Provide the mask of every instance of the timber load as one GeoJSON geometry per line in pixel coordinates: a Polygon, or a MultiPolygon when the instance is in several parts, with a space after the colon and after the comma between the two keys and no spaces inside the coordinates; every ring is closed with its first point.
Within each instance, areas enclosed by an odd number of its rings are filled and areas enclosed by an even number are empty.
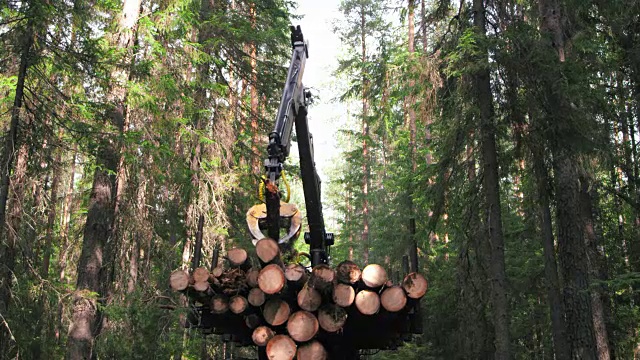
{"type": "Polygon", "coordinates": [[[257,241],[255,251],[251,252],[238,248],[228,250],[223,264],[213,264],[211,269],[199,267],[190,272],[176,269],[170,276],[170,288],[186,295],[196,307],[198,318],[191,319],[191,326],[200,328],[206,333],[225,335],[225,340],[245,345],[255,345],[271,359],[341,359],[340,351],[345,348],[362,349],[393,349],[405,341],[412,332],[411,320],[419,306],[419,301],[427,291],[427,280],[419,273],[406,274],[401,282],[393,283],[382,266],[373,263],[361,269],[355,262],[345,261],[334,267],[324,264],[309,268],[295,262],[285,263],[274,240],[267,238],[257,241]]]}

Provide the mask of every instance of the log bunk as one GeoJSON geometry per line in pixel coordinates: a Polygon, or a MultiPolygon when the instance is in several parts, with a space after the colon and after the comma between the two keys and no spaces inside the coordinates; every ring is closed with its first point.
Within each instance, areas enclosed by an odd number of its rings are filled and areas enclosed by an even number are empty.
{"type": "Polygon", "coordinates": [[[235,342],[241,346],[258,346],[268,359],[351,359],[356,359],[360,349],[394,349],[416,332],[411,326],[416,307],[427,290],[427,281],[420,273],[408,273],[401,282],[393,283],[382,265],[370,264],[361,269],[356,263],[346,260],[333,267],[321,263],[309,269],[295,262],[284,264],[276,240],[265,238],[257,242],[255,253],[239,248],[229,249],[222,264],[214,263],[211,269],[196,267],[193,271],[175,270],[169,279],[171,288],[186,295],[192,302],[197,310],[190,320],[190,326],[201,329],[205,334],[223,335],[223,340],[235,342]]]}
{"type": "MultiPolygon", "coordinates": [[[[209,269],[200,266],[204,217],[200,215],[191,271],[175,270],[169,278],[172,289],[185,295],[194,310],[188,320],[188,326],[200,329],[205,334],[222,335],[223,341],[230,341],[242,346],[258,346],[258,359],[289,360],[358,359],[362,351],[370,349],[394,349],[415,334],[421,334],[420,299],[427,292],[427,280],[418,272],[409,273],[408,257],[403,258],[403,281],[392,282],[383,266],[371,263],[362,269],[353,261],[343,261],[334,267],[330,266],[329,249],[333,242],[333,234],[325,232],[320,193],[320,181],[313,158],[313,144],[307,121],[307,100],[310,96],[301,83],[308,52],[300,27],[291,26],[292,57],[274,129],[269,135],[268,157],[265,161],[265,174],[260,191],[262,203],[251,208],[247,213],[247,223],[255,249],[230,248],[221,263],[216,249],[209,269]],[[293,125],[296,129],[300,164],[300,172],[304,193],[309,231],[304,234],[304,241],[309,245],[308,268],[303,265],[293,246],[301,231],[302,218],[297,206],[281,200],[283,193],[279,186],[283,176],[284,163],[289,154],[293,125]]],[[[418,269],[417,260],[413,259],[411,269],[418,269]]]]}

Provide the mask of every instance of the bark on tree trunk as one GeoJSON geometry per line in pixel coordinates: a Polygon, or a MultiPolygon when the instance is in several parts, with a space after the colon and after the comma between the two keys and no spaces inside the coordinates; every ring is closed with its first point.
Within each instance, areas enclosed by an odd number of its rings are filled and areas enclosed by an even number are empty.
{"type": "MultiPolygon", "coordinates": [[[[589,360],[597,358],[589,284],[589,270],[585,238],[585,222],[581,215],[579,173],[578,169],[579,159],[574,150],[559,141],[555,136],[552,143],[553,167],[555,176],[557,229],[558,237],[558,250],[564,282],[564,300],[566,315],[567,335],[571,357],[589,360]]],[[[539,11],[542,22],[540,30],[544,38],[551,40],[551,45],[556,52],[561,63],[565,61],[565,45],[561,10],[557,0],[539,0],[539,11]]],[[[568,122],[567,115],[571,108],[566,102],[565,96],[549,83],[548,88],[553,90],[549,97],[554,113],[548,115],[550,121],[568,122]]],[[[546,75],[551,82],[563,76],[557,65],[552,73],[546,75]]]]}
{"type": "MultiPolygon", "coordinates": [[[[0,313],[5,314],[10,305],[11,295],[11,283],[15,264],[16,246],[15,239],[7,235],[12,230],[7,228],[6,219],[7,202],[9,195],[10,182],[18,139],[19,125],[24,96],[25,82],[32,54],[32,48],[34,40],[33,27],[33,19],[29,19],[27,29],[22,40],[20,51],[20,64],[18,70],[15,96],[11,112],[11,119],[5,140],[2,156],[2,170],[0,176],[0,264],[4,264],[0,268],[0,313]]],[[[4,325],[0,331],[0,352],[3,353],[12,338],[4,325]]]]}
{"type": "Polygon", "coordinates": [[[65,282],[65,274],[67,262],[69,239],[68,237],[70,225],[71,215],[73,211],[72,206],[73,195],[75,180],[75,173],[77,153],[77,144],[75,144],[73,154],[71,161],[71,165],[69,181],[66,192],[62,209],[60,230],[61,246],[58,263],[59,271],[59,278],[60,282],[65,282]]]}
{"type": "MultiPolygon", "coordinates": [[[[488,66],[485,59],[481,59],[481,63],[485,65],[475,75],[477,102],[480,112],[480,128],[483,171],[483,185],[486,197],[485,212],[486,223],[490,245],[490,260],[488,268],[491,281],[491,308],[495,331],[495,359],[509,359],[510,355],[509,313],[507,296],[504,251],[504,240],[502,226],[497,154],[495,134],[495,122],[488,66]]],[[[485,8],[482,0],[474,0],[473,4],[474,18],[474,23],[477,33],[481,36],[485,36],[485,8]]],[[[486,59],[487,54],[481,55],[486,59]]]]}
{"type": "MultiPolygon", "coordinates": [[[[61,175],[61,169],[60,165],[61,161],[61,149],[56,149],[55,159],[53,165],[53,176],[51,188],[50,197],[48,208],[46,235],[45,240],[43,262],[42,264],[41,275],[44,279],[48,278],[52,248],[54,227],[57,213],[56,208],[58,196],[58,191],[61,175]]],[[[62,137],[62,133],[61,131],[59,138],[61,141],[62,137]]]]}
{"type": "Polygon", "coordinates": [[[569,349],[566,336],[566,326],[564,318],[564,306],[561,295],[557,269],[552,221],[549,201],[550,197],[549,180],[547,169],[543,159],[543,150],[532,143],[532,150],[533,164],[538,196],[538,204],[541,220],[541,227],[543,246],[545,277],[547,281],[547,294],[552,324],[552,330],[554,353],[558,359],[569,359],[569,349]]]}
{"type": "MultiPolygon", "coordinates": [[[[100,166],[95,172],[84,232],[82,250],[78,265],[78,276],[76,290],[74,297],[73,316],[68,340],[66,357],[71,360],[80,359],[88,359],[92,357],[95,338],[101,329],[101,318],[99,314],[97,297],[93,293],[103,297],[111,286],[111,269],[115,260],[114,255],[115,246],[112,231],[114,220],[116,188],[116,178],[112,174],[118,174],[118,163],[120,158],[115,140],[109,137],[103,138],[96,155],[96,161],[100,166]]],[[[112,39],[112,45],[129,50],[129,57],[122,63],[130,64],[133,43],[142,0],[124,0],[123,9],[118,20],[118,29],[112,39]]],[[[117,68],[112,74],[114,85],[106,96],[112,107],[107,116],[107,121],[121,130],[126,118],[126,82],[130,76],[130,68],[117,68]]]]}
{"type": "MultiPolygon", "coordinates": [[[[363,69],[362,76],[362,140],[362,155],[363,159],[362,170],[363,174],[362,187],[363,205],[362,203],[363,229],[361,235],[362,246],[364,247],[363,258],[365,264],[368,264],[369,258],[369,208],[368,195],[369,179],[368,156],[368,145],[367,138],[369,135],[368,118],[368,81],[366,72],[363,69]]],[[[361,60],[363,64],[367,61],[366,44],[366,26],[365,11],[363,7],[361,10],[361,43],[362,49],[361,60]]]]}

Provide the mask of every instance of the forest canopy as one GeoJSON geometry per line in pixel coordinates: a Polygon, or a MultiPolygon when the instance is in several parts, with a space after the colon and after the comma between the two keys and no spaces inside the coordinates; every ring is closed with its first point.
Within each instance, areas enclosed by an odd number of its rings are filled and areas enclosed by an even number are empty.
{"type": "MultiPolygon", "coordinates": [[[[335,59],[336,94],[320,94],[320,100],[349,108],[337,132],[339,155],[323,181],[325,217],[337,240],[330,254],[333,264],[347,259],[362,265],[380,263],[394,280],[403,272],[403,257],[429,281],[429,291],[420,301],[423,332],[396,350],[361,355],[377,359],[627,359],[640,358],[640,55],[640,2],[633,0],[342,0],[332,30],[342,41],[342,55],[335,59]]],[[[303,24],[292,1],[274,0],[11,0],[0,2],[0,121],[3,130],[0,169],[0,358],[203,359],[256,358],[254,347],[241,347],[184,327],[189,312],[187,299],[169,287],[171,271],[190,267],[199,220],[203,218],[203,263],[209,266],[214,251],[254,247],[244,220],[248,209],[260,201],[257,191],[291,52],[288,25],[303,24]]],[[[293,160],[287,169],[294,202],[305,212],[298,166],[293,160]]],[[[315,113],[313,121],[327,121],[315,113]]]]}

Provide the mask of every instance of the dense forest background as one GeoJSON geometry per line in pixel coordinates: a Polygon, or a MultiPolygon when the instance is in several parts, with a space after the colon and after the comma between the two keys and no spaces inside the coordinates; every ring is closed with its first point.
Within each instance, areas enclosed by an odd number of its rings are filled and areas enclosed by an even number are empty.
{"type": "MultiPolygon", "coordinates": [[[[640,2],[633,0],[343,0],[335,29],[344,42],[344,54],[335,73],[343,86],[335,100],[348,106],[347,126],[339,132],[342,152],[324,185],[326,214],[338,238],[331,257],[384,264],[392,273],[400,271],[402,255],[413,257],[430,282],[430,291],[422,301],[424,333],[397,351],[366,355],[376,359],[640,359],[640,40],[640,2]]],[[[189,264],[198,217],[205,216],[204,259],[209,262],[213,249],[250,244],[244,214],[257,200],[256,187],[290,55],[288,29],[296,4],[280,0],[22,0],[6,0],[0,4],[0,117],[4,130],[0,160],[0,357],[8,359],[74,359],[223,358],[256,356],[253,352],[183,329],[186,301],[168,288],[169,272],[189,264]]]]}

